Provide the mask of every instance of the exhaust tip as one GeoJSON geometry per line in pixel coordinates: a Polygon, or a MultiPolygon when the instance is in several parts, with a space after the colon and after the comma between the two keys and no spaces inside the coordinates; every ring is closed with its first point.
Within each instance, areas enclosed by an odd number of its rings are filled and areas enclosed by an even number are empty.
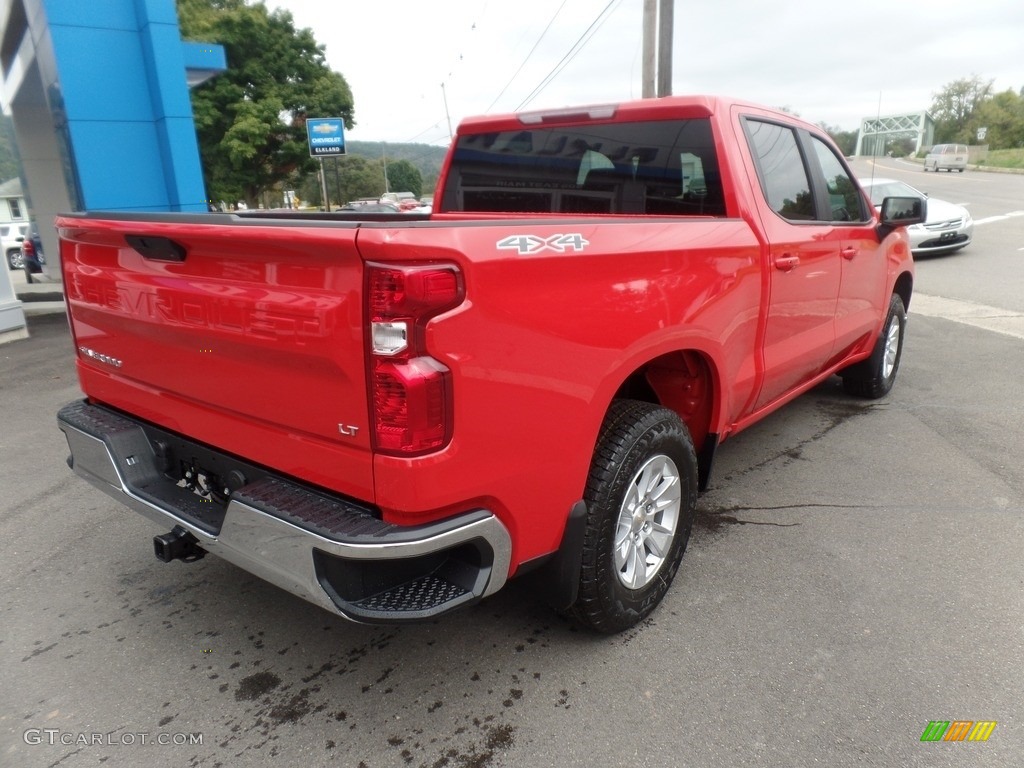
{"type": "Polygon", "coordinates": [[[205,556],[206,552],[200,545],[197,538],[181,526],[177,526],[170,532],[153,538],[154,552],[158,560],[167,563],[178,560],[185,562],[193,562],[205,556]]]}

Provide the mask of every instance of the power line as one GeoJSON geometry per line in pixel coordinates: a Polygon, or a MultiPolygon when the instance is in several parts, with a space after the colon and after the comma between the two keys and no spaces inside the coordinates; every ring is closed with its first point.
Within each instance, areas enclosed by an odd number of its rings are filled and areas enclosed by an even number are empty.
{"type": "Polygon", "coordinates": [[[561,60],[533,91],[516,107],[515,111],[521,110],[542,92],[553,80],[576,56],[600,28],[610,15],[609,12],[613,6],[619,4],[623,0],[610,0],[610,1],[561,60]]]}
{"type": "Polygon", "coordinates": [[[441,120],[438,120],[432,124],[409,139],[408,139],[400,143],[414,143],[416,139],[433,130],[439,128],[441,120]]]}
{"type": "Polygon", "coordinates": [[[549,21],[547,25],[516,71],[487,108],[486,112],[489,112],[503,95],[525,66],[566,4],[568,0],[564,0],[549,21]]]}

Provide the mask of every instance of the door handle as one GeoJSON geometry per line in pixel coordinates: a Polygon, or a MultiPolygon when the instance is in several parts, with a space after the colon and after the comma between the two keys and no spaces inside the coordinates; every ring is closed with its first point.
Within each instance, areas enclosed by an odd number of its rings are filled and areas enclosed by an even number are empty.
{"type": "Polygon", "coordinates": [[[143,236],[130,234],[125,236],[125,240],[132,248],[146,259],[173,262],[184,262],[188,253],[185,247],[170,238],[159,236],[143,236]]]}
{"type": "Polygon", "coordinates": [[[783,255],[775,257],[774,264],[776,268],[782,271],[791,271],[799,264],[800,260],[798,256],[787,254],[783,254],[783,255]]]}
{"type": "Polygon", "coordinates": [[[848,260],[852,260],[859,252],[859,249],[852,247],[846,247],[841,249],[841,253],[842,257],[848,260]]]}

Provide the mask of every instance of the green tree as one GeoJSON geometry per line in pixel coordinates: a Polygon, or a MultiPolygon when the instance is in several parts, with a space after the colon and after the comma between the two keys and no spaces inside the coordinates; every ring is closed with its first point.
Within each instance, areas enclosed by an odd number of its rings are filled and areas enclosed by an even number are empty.
{"type": "Polygon", "coordinates": [[[382,155],[387,157],[388,165],[397,160],[407,160],[420,171],[423,180],[422,189],[424,194],[434,190],[447,153],[447,147],[413,143],[350,141],[347,145],[347,151],[350,157],[354,155],[370,159],[380,159],[382,155]]]}
{"type": "Polygon", "coordinates": [[[1004,149],[1024,147],[1024,97],[1011,89],[994,95],[980,106],[968,126],[972,134],[976,138],[978,129],[983,127],[987,130],[985,138],[981,143],[987,143],[991,149],[1004,149]]]}
{"type": "Polygon", "coordinates": [[[911,155],[915,152],[916,143],[915,138],[903,137],[890,138],[886,141],[885,148],[887,153],[893,157],[906,157],[911,155]]]}
{"type": "Polygon", "coordinates": [[[379,197],[385,192],[384,173],[383,161],[379,159],[369,160],[361,158],[350,157],[343,161],[342,187],[343,193],[340,198],[344,202],[362,198],[379,197]]]}
{"type": "Polygon", "coordinates": [[[253,207],[264,192],[287,180],[315,170],[318,164],[309,157],[305,123],[307,117],[341,117],[349,130],[355,124],[352,92],[343,76],[327,67],[323,46],[318,45],[310,29],[296,30],[290,12],[279,10],[269,11],[262,2],[250,5],[243,0],[177,0],[182,33],[185,38],[219,43],[226,48],[228,70],[192,91],[193,108],[208,192],[214,199],[243,200],[253,207]]]}
{"type": "MultiPolygon", "coordinates": [[[[334,166],[335,160],[325,160],[325,169],[329,196],[332,208],[360,198],[378,198],[385,192],[383,164],[381,159],[372,160],[358,156],[349,155],[337,159],[338,164],[337,171],[334,166]]],[[[300,198],[317,207],[323,206],[322,192],[318,175],[314,173],[305,177],[300,188],[300,198]]]]}
{"type": "Polygon", "coordinates": [[[936,120],[935,143],[946,142],[970,142],[971,138],[969,124],[982,104],[991,98],[993,81],[984,81],[977,75],[973,75],[969,78],[964,78],[948,84],[934,96],[931,113],[936,120]]]}
{"type": "Polygon", "coordinates": [[[850,131],[844,130],[836,126],[830,126],[822,121],[817,125],[829,135],[836,144],[842,153],[846,156],[851,156],[855,151],[858,134],[857,130],[850,131]]]}
{"type": "Polygon", "coordinates": [[[387,163],[387,177],[390,190],[394,192],[410,192],[417,198],[421,197],[423,186],[423,178],[419,170],[408,160],[398,160],[387,163]]]}

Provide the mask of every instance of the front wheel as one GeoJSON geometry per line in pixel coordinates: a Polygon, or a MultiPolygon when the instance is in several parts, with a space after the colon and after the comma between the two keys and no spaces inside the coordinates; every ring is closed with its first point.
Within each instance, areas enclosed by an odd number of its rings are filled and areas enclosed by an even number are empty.
{"type": "Polygon", "coordinates": [[[904,339],[907,317],[903,302],[899,295],[892,294],[888,311],[881,333],[869,358],[840,372],[846,392],[853,395],[873,399],[883,397],[891,390],[899,367],[904,339]]]}
{"type": "Polygon", "coordinates": [[[662,600],[675,576],[689,537],[696,508],[697,460],[689,432],[675,412],[644,402],[624,400],[614,402],[605,419],[594,454],[586,488],[587,515],[578,598],[571,613],[580,622],[600,632],[613,633],[627,629],[648,616],[662,600]]]}

